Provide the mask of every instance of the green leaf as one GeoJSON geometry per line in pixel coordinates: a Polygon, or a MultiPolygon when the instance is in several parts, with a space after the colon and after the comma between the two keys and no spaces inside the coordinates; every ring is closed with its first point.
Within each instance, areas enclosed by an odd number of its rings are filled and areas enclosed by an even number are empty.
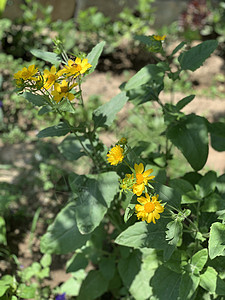
{"type": "Polygon", "coordinates": [[[212,294],[216,293],[218,295],[225,295],[225,283],[218,275],[215,269],[209,266],[208,265],[206,272],[200,275],[200,286],[211,293],[212,294]]]}
{"type": "Polygon", "coordinates": [[[152,185],[154,188],[156,193],[159,194],[159,200],[162,200],[162,203],[167,203],[171,205],[171,206],[175,208],[180,209],[181,197],[180,193],[178,192],[174,189],[164,185],[160,183],[152,183],[152,185]]]}
{"type": "Polygon", "coordinates": [[[182,235],[183,231],[183,226],[180,220],[176,220],[172,221],[167,224],[166,239],[170,245],[178,246],[177,245],[182,235]]]}
{"type": "Polygon", "coordinates": [[[10,287],[9,285],[2,285],[1,282],[0,280],[0,296],[1,298],[10,287]]]}
{"type": "Polygon", "coordinates": [[[222,224],[218,222],[214,222],[216,223],[213,223],[210,229],[209,246],[209,255],[210,259],[213,259],[218,256],[225,256],[225,224],[222,224]]]}
{"type": "Polygon", "coordinates": [[[7,245],[6,232],[6,226],[4,218],[0,216],[0,244],[2,244],[6,246],[7,245]]]}
{"type": "Polygon", "coordinates": [[[113,98],[108,102],[97,108],[93,113],[93,118],[95,126],[95,128],[102,127],[107,127],[111,125],[116,117],[116,115],[124,106],[128,100],[128,97],[127,97],[125,92],[122,92],[113,98]]]}
{"type": "Polygon", "coordinates": [[[97,65],[98,61],[99,58],[102,52],[105,45],[105,42],[103,41],[99,43],[91,50],[91,51],[87,56],[88,61],[92,66],[89,71],[89,74],[93,72],[95,69],[97,65]]]}
{"type": "Polygon", "coordinates": [[[59,150],[67,160],[72,160],[70,161],[76,160],[83,156],[87,155],[84,151],[84,150],[79,141],[79,139],[88,151],[90,148],[90,141],[81,136],[79,138],[73,135],[69,135],[59,144],[58,148],[59,150]]]}
{"type": "Polygon", "coordinates": [[[20,284],[17,290],[17,295],[22,298],[25,299],[34,299],[36,290],[36,287],[30,286],[26,286],[26,285],[22,283],[23,284],[20,284]]]}
{"type": "Polygon", "coordinates": [[[44,51],[44,50],[33,49],[30,51],[32,55],[36,56],[36,57],[48,62],[49,62],[54,65],[59,66],[59,65],[62,61],[61,59],[56,53],[44,51]]]}
{"type": "Polygon", "coordinates": [[[40,131],[37,135],[38,138],[50,137],[57,136],[63,136],[70,132],[71,130],[70,126],[67,124],[63,122],[60,122],[58,125],[52,126],[44,129],[40,131]]]}
{"type": "Polygon", "coordinates": [[[138,248],[151,248],[160,250],[164,250],[164,258],[169,258],[170,257],[165,257],[167,253],[171,255],[175,247],[168,244],[166,240],[165,232],[166,230],[166,226],[169,220],[163,219],[159,219],[156,224],[148,224],[144,222],[138,222],[133,225],[129,227],[124,231],[116,238],[115,243],[125,246],[129,247],[138,248]]]}
{"type": "Polygon", "coordinates": [[[77,296],[79,293],[80,287],[82,283],[82,282],[86,276],[87,275],[85,271],[84,270],[80,270],[75,273],[72,274],[73,277],[71,277],[65,282],[60,286],[60,293],[66,293],[66,295],[71,296],[77,296]]]}
{"type": "Polygon", "coordinates": [[[215,40],[207,40],[185,52],[181,53],[179,57],[178,56],[178,60],[183,70],[189,70],[194,71],[200,67],[203,63],[213,52],[217,47],[219,43],[215,40]]]}
{"type": "Polygon", "coordinates": [[[73,202],[71,202],[59,213],[53,223],[49,226],[47,231],[41,239],[41,252],[45,253],[66,254],[80,248],[81,247],[86,244],[87,240],[89,239],[89,235],[82,235],[79,231],[77,226],[76,217],[76,204],[73,202]]]}
{"type": "Polygon", "coordinates": [[[49,267],[51,265],[52,259],[50,254],[46,254],[41,258],[40,262],[41,264],[45,269],[45,267],[49,267]]]}
{"type": "Polygon", "coordinates": [[[144,67],[139,71],[131,78],[129,80],[125,85],[124,90],[126,91],[137,88],[142,85],[149,83],[152,81],[160,83],[162,83],[162,80],[164,76],[164,73],[163,73],[161,68],[153,64],[149,64],[144,67]]]}
{"type": "Polygon", "coordinates": [[[114,172],[109,172],[96,175],[82,175],[80,176],[74,173],[69,176],[69,182],[72,190],[76,193],[78,198],[76,202],[77,203],[76,210],[76,215],[77,225],[79,229],[82,234],[86,234],[91,232],[99,225],[108,209],[115,195],[118,191],[118,175],[114,172]]]}
{"type": "Polygon", "coordinates": [[[72,258],[71,258],[69,262],[68,260],[66,272],[69,273],[75,272],[81,269],[85,269],[88,264],[88,259],[86,258],[84,253],[75,253],[72,258]]]}
{"type": "Polygon", "coordinates": [[[176,105],[177,109],[180,110],[183,108],[192,101],[195,97],[195,95],[190,95],[180,100],[176,105]]]}
{"type": "Polygon", "coordinates": [[[24,92],[21,96],[22,96],[27,100],[36,106],[41,106],[46,105],[46,102],[43,96],[39,95],[36,95],[28,92],[24,92]]]}
{"type": "Polygon", "coordinates": [[[194,170],[199,171],[198,170],[202,169],[206,162],[208,157],[208,133],[207,128],[204,117],[197,116],[194,114],[190,114],[183,118],[178,122],[170,124],[166,133],[167,136],[175,146],[179,149],[190,164],[194,170]]]}
{"type": "Polygon", "coordinates": [[[173,51],[170,56],[171,57],[174,55],[181,49],[186,45],[186,42],[183,41],[179,44],[178,45],[173,51]]]}
{"type": "Polygon", "coordinates": [[[113,257],[102,257],[100,262],[99,265],[99,269],[103,276],[109,281],[114,277],[115,271],[115,258],[113,257]]]}
{"type": "Polygon", "coordinates": [[[182,274],[180,286],[179,295],[180,299],[184,300],[188,300],[191,299],[192,296],[196,290],[198,286],[200,281],[200,277],[197,275],[191,273],[185,272],[186,273],[182,274]]]}
{"type": "Polygon", "coordinates": [[[200,196],[203,198],[209,195],[214,192],[214,191],[216,187],[217,180],[217,176],[216,172],[212,171],[209,171],[199,180],[198,185],[200,187],[199,192],[200,192],[200,196]]]}
{"type": "Polygon", "coordinates": [[[38,111],[38,115],[43,115],[52,111],[52,110],[51,106],[47,105],[45,105],[38,111]]]}
{"type": "Polygon", "coordinates": [[[225,123],[220,122],[217,122],[213,123],[209,123],[208,126],[211,137],[211,144],[213,148],[217,151],[225,151],[225,123]]]}
{"type": "Polygon", "coordinates": [[[163,266],[160,266],[156,271],[153,277],[152,278],[150,283],[153,289],[153,295],[158,298],[156,299],[165,300],[177,300],[179,295],[179,289],[181,277],[181,274],[175,272],[163,266]]]}
{"type": "Polygon", "coordinates": [[[208,259],[208,253],[207,249],[202,249],[193,255],[190,261],[191,269],[194,274],[196,268],[199,273],[202,270],[206,263],[208,259]]]}
{"type": "Polygon", "coordinates": [[[86,278],[84,280],[81,286],[79,294],[77,298],[77,300],[91,300],[99,298],[102,295],[107,291],[108,287],[108,282],[107,278],[105,278],[99,270],[91,270],[88,274],[86,278]]]}
{"type": "Polygon", "coordinates": [[[204,201],[202,206],[201,207],[201,211],[204,212],[217,212],[223,210],[225,210],[225,203],[224,198],[222,198],[219,194],[215,193],[213,193],[208,196],[204,198],[204,201]]]}

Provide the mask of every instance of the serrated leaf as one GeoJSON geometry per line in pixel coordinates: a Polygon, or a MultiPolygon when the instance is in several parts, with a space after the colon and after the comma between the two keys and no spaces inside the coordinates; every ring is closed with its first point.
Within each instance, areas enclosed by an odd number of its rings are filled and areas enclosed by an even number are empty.
{"type": "Polygon", "coordinates": [[[222,224],[218,222],[214,222],[216,223],[213,223],[210,229],[209,246],[209,255],[210,259],[213,259],[218,256],[225,256],[225,224],[222,224]]]}
{"type": "Polygon", "coordinates": [[[97,65],[98,61],[99,58],[102,52],[105,45],[105,42],[103,41],[101,42],[95,46],[87,56],[88,61],[92,66],[89,71],[89,74],[93,72],[95,69],[97,65]]]}
{"type": "Polygon", "coordinates": [[[154,81],[154,82],[159,83],[161,84],[164,76],[164,74],[162,71],[162,69],[154,64],[148,64],[139,71],[132,77],[129,80],[125,85],[124,88],[125,92],[126,91],[137,88],[140,86],[154,81]]]}
{"type": "Polygon", "coordinates": [[[80,176],[74,173],[69,176],[69,183],[71,187],[72,191],[74,191],[78,198],[76,202],[77,203],[76,210],[76,215],[77,225],[79,229],[82,234],[86,234],[91,232],[99,225],[108,209],[115,195],[118,191],[118,175],[114,172],[109,172],[95,175],[82,175],[80,176]]]}
{"type": "Polygon", "coordinates": [[[50,137],[57,136],[63,136],[70,132],[71,131],[71,127],[67,124],[63,122],[60,122],[58,125],[52,126],[44,129],[40,131],[37,135],[38,138],[50,137]]]}
{"type": "Polygon", "coordinates": [[[182,235],[183,231],[182,232],[183,226],[180,220],[175,220],[170,222],[169,222],[166,227],[167,228],[166,235],[166,239],[170,245],[178,246],[177,245],[182,235]]]}
{"type": "Polygon", "coordinates": [[[44,97],[40,95],[36,95],[28,92],[24,92],[22,95],[24,98],[36,106],[41,106],[46,105],[46,102],[44,98],[42,98],[44,97]]]}
{"type": "Polygon", "coordinates": [[[178,62],[179,60],[182,69],[185,70],[189,70],[194,71],[200,67],[203,63],[213,52],[217,47],[219,43],[215,40],[207,40],[185,52],[181,53],[179,57],[178,58],[178,62]]]}
{"type": "Polygon", "coordinates": [[[206,162],[208,157],[208,132],[205,120],[203,117],[197,116],[194,114],[190,114],[175,123],[172,123],[168,128],[166,135],[170,140],[182,153],[194,170],[198,171],[198,170],[202,169],[206,162]]]}
{"type": "Polygon", "coordinates": [[[56,217],[53,223],[49,226],[47,231],[41,239],[41,243],[40,247],[42,252],[45,253],[65,254],[73,251],[85,245],[90,236],[88,235],[82,235],[79,231],[77,226],[76,217],[76,204],[73,202],[71,202],[63,209],[61,211],[56,217]]]}
{"type": "Polygon", "coordinates": [[[107,127],[111,125],[116,117],[116,115],[124,106],[128,100],[128,97],[127,97],[125,92],[120,92],[117,96],[113,97],[110,101],[97,108],[93,113],[93,119],[95,126],[95,128],[102,127],[107,127]]]}
{"type": "Polygon", "coordinates": [[[31,54],[45,61],[49,62],[54,65],[58,66],[62,61],[60,57],[55,53],[42,50],[35,49],[31,49],[33,50],[30,50],[31,54]]]}

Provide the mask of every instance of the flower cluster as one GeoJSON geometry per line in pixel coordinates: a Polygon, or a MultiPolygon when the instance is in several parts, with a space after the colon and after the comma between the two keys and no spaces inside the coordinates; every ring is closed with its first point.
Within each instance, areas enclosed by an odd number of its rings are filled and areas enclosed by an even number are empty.
{"type": "Polygon", "coordinates": [[[138,219],[142,219],[142,221],[147,221],[147,223],[153,222],[155,225],[155,220],[160,218],[159,214],[164,211],[164,207],[160,200],[158,200],[159,195],[152,193],[153,188],[150,184],[155,177],[156,176],[152,175],[153,169],[149,169],[145,170],[143,163],[138,164],[136,163],[134,164],[134,168],[131,168],[127,161],[123,160],[128,152],[127,141],[124,137],[118,141],[118,142],[109,152],[107,155],[107,159],[110,164],[115,166],[124,161],[125,163],[130,169],[132,173],[125,174],[124,178],[120,180],[120,185],[121,191],[131,191],[134,195],[138,196],[137,201],[141,204],[136,204],[135,208],[138,219]],[[143,192],[145,193],[145,197],[142,196],[143,192]],[[150,189],[150,196],[148,193],[150,189]]]}
{"type": "Polygon", "coordinates": [[[20,71],[14,74],[14,78],[16,81],[17,88],[21,91],[30,91],[38,94],[47,95],[50,99],[57,103],[63,99],[67,99],[71,101],[76,97],[72,91],[78,84],[75,80],[93,66],[88,63],[87,59],[81,60],[78,56],[74,61],[70,59],[67,64],[61,70],[57,71],[55,66],[53,65],[50,70],[46,69],[42,72],[37,69],[35,65],[31,65],[27,68],[25,67],[20,71]]]}

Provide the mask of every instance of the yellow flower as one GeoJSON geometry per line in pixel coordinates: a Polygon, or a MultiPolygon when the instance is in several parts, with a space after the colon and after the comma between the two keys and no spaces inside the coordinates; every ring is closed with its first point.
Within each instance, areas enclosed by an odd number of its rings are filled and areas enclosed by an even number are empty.
{"type": "Polygon", "coordinates": [[[45,89],[49,89],[55,82],[58,78],[59,76],[56,71],[56,67],[54,66],[52,66],[50,70],[50,71],[46,69],[45,71],[44,69],[44,76],[43,74],[44,82],[44,87],[45,89]]]}
{"type": "Polygon", "coordinates": [[[155,220],[160,218],[160,212],[161,214],[164,210],[164,206],[158,200],[159,195],[158,194],[154,196],[150,197],[146,192],[145,197],[142,196],[136,199],[141,204],[136,204],[135,207],[138,219],[142,219],[142,221],[147,221],[147,223],[153,222],[155,225],[156,221],[155,220]]]}
{"type": "Polygon", "coordinates": [[[153,35],[153,38],[158,41],[163,41],[164,39],[165,41],[166,35],[161,36],[159,35],[153,35]]]}
{"type": "Polygon", "coordinates": [[[18,72],[14,74],[14,79],[16,79],[19,83],[19,80],[23,79],[24,81],[29,80],[37,80],[37,78],[36,77],[32,77],[38,72],[38,68],[35,68],[35,65],[32,65],[27,68],[25,67],[21,70],[23,71],[18,71],[18,72]]]}
{"type": "Polygon", "coordinates": [[[78,84],[73,84],[73,85],[69,87],[68,82],[65,80],[63,80],[61,84],[57,83],[54,84],[54,89],[51,93],[53,96],[53,98],[57,103],[62,100],[63,97],[70,99],[68,100],[70,101],[74,99],[75,97],[70,91],[73,87],[77,85],[78,84]]]}
{"type": "Polygon", "coordinates": [[[78,57],[74,60],[76,61],[70,60],[68,60],[68,66],[67,66],[58,72],[61,76],[64,73],[68,74],[66,75],[67,77],[71,76],[75,76],[75,77],[86,72],[88,69],[92,67],[92,65],[88,63],[88,59],[84,59],[82,60],[78,57]]]}
{"type": "Polygon", "coordinates": [[[151,180],[156,176],[149,176],[153,171],[153,169],[149,169],[145,171],[144,172],[144,167],[142,163],[138,164],[140,165],[136,164],[134,166],[136,177],[136,182],[133,186],[133,193],[137,195],[138,196],[140,196],[144,190],[145,189],[145,185],[147,185],[149,180],[151,180]]]}
{"type": "Polygon", "coordinates": [[[124,151],[122,147],[118,145],[117,145],[111,149],[107,155],[108,159],[107,157],[108,162],[112,165],[116,165],[121,162],[122,162],[122,161],[124,157],[123,153],[124,151]]]}

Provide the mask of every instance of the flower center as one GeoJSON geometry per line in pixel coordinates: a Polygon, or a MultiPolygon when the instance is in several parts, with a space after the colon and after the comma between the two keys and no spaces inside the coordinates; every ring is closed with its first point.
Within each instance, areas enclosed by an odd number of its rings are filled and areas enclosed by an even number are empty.
{"type": "Polygon", "coordinates": [[[67,93],[68,91],[68,87],[66,86],[61,86],[61,93],[67,93]]]}
{"type": "Polygon", "coordinates": [[[149,213],[153,211],[154,211],[155,207],[155,204],[151,202],[149,202],[144,205],[145,212],[149,213]]]}
{"type": "Polygon", "coordinates": [[[144,180],[144,178],[142,174],[136,174],[136,183],[138,184],[142,184],[144,180]]]}

